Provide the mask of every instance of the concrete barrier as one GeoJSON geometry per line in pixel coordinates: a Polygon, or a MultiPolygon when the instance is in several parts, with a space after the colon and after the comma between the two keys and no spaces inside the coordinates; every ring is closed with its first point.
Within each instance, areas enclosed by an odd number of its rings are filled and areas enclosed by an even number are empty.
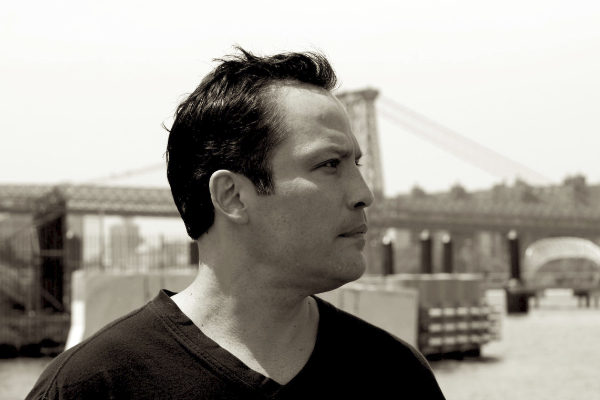
{"type": "Polygon", "coordinates": [[[350,283],[330,292],[317,294],[317,296],[331,303],[337,307],[389,332],[397,336],[416,347],[418,342],[418,319],[419,305],[418,290],[414,288],[403,287],[383,288],[377,285],[357,282],[358,283],[350,283]]]}
{"type": "MultiPolygon", "coordinates": [[[[72,277],[73,296],[72,305],[71,326],[66,346],[67,349],[86,339],[110,322],[144,305],[153,299],[162,288],[177,292],[181,291],[191,284],[196,276],[196,270],[189,271],[172,271],[160,273],[131,273],[80,271],[75,272],[72,277]]],[[[418,291],[416,289],[399,287],[385,289],[372,285],[361,283],[350,283],[330,292],[318,294],[319,297],[346,311],[388,331],[415,346],[417,345],[418,291]]]]}
{"type": "Polygon", "coordinates": [[[189,271],[174,271],[166,273],[153,272],[139,273],[129,273],[90,271],[76,271],[72,276],[72,291],[71,326],[66,345],[67,349],[86,339],[110,322],[146,304],[156,296],[161,288],[177,292],[181,291],[192,283],[197,273],[194,269],[189,271]]]}

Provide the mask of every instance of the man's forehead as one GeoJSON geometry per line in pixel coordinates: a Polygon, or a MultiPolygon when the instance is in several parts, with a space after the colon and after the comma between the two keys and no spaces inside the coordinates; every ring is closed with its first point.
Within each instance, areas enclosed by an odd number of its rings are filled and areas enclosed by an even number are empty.
{"type": "Polygon", "coordinates": [[[345,110],[341,104],[330,92],[312,85],[301,84],[303,85],[288,85],[280,87],[278,91],[278,103],[286,130],[286,137],[294,142],[305,141],[304,145],[313,148],[330,148],[334,151],[347,151],[361,152],[358,143],[353,134],[349,120],[345,110]]]}
{"type": "Polygon", "coordinates": [[[345,110],[341,104],[332,93],[322,88],[312,85],[302,83],[292,84],[278,85],[274,93],[277,98],[277,102],[285,113],[293,115],[301,115],[309,117],[317,117],[317,119],[322,120],[336,116],[345,116],[345,110]]]}
{"type": "Polygon", "coordinates": [[[328,130],[311,142],[307,143],[306,150],[308,151],[326,153],[334,153],[341,157],[348,157],[353,156],[357,158],[361,157],[362,153],[359,144],[354,135],[350,132],[343,134],[341,132],[333,130],[328,130]]]}
{"type": "Polygon", "coordinates": [[[344,158],[349,157],[358,159],[363,156],[358,142],[351,131],[342,132],[336,129],[328,129],[323,126],[319,129],[311,130],[308,136],[300,131],[289,131],[287,141],[293,155],[300,158],[304,158],[310,161],[319,161],[320,158],[326,157],[330,157],[344,158]]]}

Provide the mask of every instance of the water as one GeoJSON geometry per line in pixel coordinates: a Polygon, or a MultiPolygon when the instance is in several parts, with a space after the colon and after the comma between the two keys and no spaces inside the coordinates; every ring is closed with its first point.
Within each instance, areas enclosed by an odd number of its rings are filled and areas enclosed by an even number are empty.
{"type": "MultiPolygon", "coordinates": [[[[540,303],[540,308],[531,308],[529,314],[521,316],[504,316],[501,341],[491,343],[483,347],[481,358],[469,358],[462,360],[444,360],[431,363],[438,381],[448,400],[493,400],[600,399],[600,308],[577,308],[577,301],[570,292],[557,290],[549,293],[540,303]]],[[[53,359],[45,357],[37,359],[20,358],[9,360],[0,360],[0,400],[24,399],[44,368],[53,359]]],[[[501,292],[488,292],[492,302],[501,302],[501,292]]]]}

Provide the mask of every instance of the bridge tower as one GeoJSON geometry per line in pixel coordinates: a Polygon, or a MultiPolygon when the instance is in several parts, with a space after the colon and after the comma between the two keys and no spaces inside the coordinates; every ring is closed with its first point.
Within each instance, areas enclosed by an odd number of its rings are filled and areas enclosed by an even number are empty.
{"type": "Polygon", "coordinates": [[[383,198],[383,180],[380,153],[379,141],[376,118],[375,101],[379,93],[376,89],[366,89],[365,90],[355,91],[336,94],[336,96],[345,108],[348,114],[353,131],[362,150],[365,155],[361,161],[363,165],[362,172],[367,183],[377,198],[383,198]]]}
{"type": "MultiPolygon", "coordinates": [[[[375,106],[375,101],[379,92],[373,89],[363,90],[335,94],[346,110],[355,136],[364,155],[360,162],[363,166],[361,170],[366,182],[374,193],[375,201],[383,200],[384,192],[383,178],[375,106]]],[[[383,274],[382,240],[385,233],[385,229],[371,228],[367,234],[367,243],[364,253],[367,264],[366,274],[383,274]]]]}

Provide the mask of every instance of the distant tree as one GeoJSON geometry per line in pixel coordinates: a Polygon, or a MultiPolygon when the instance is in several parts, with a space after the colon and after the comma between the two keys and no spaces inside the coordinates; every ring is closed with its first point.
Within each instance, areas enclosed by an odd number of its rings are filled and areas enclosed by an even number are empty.
{"type": "Polygon", "coordinates": [[[461,200],[466,199],[469,197],[469,193],[467,191],[461,184],[457,183],[456,184],[452,186],[450,190],[450,194],[451,198],[458,200],[461,200]]]}
{"type": "Polygon", "coordinates": [[[572,176],[567,176],[564,180],[563,185],[570,191],[572,199],[576,202],[582,204],[588,204],[589,198],[589,188],[588,188],[585,176],[581,174],[579,174],[572,176]]]}
{"type": "Polygon", "coordinates": [[[528,203],[534,203],[540,201],[539,197],[534,193],[534,188],[526,182],[518,178],[515,181],[514,188],[516,192],[518,200],[528,203]]]}
{"type": "Polygon", "coordinates": [[[422,198],[427,196],[427,194],[420,186],[416,185],[414,185],[411,191],[411,195],[414,197],[418,198],[422,198]]]}

